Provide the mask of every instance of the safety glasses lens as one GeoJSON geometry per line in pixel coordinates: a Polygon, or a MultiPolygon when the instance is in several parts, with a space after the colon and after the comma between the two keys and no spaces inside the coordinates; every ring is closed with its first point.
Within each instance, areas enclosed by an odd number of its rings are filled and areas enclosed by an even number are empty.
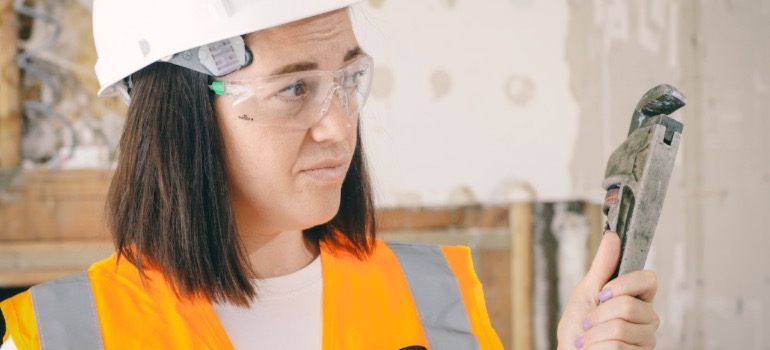
{"type": "Polygon", "coordinates": [[[277,126],[293,128],[309,128],[319,121],[322,117],[335,109],[351,117],[357,117],[367,100],[372,84],[372,59],[366,56],[335,72],[318,71],[293,73],[263,78],[253,81],[223,81],[224,88],[218,86],[217,94],[233,99],[231,105],[241,119],[251,124],[263,126],[277,126]]]}

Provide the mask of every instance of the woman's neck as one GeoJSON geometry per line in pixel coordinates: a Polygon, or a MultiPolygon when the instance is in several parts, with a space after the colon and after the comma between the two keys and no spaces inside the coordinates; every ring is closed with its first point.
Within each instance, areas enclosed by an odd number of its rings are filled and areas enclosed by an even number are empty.
{"type": "Polygon", "coordinates": [[[269,278],[287,275],[297,271],[310,264],[319,254],[318,248],[305,239],[302,231],[297,230],[293,231],[285,231],[275,234],[268,235],[262,234],[250,234],[246,232],[240,232],[241,239],[246,249],[252,266],[257,278],[269,278]]]}

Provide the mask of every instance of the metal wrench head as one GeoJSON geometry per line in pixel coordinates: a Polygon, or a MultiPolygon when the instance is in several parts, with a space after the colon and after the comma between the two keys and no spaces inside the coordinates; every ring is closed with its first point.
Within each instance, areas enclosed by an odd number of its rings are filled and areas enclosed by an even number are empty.
{"type": "Polygon", "coordinates": [[[646,93],[638,103],[633,113],[632,120],[628,134],[629,135],[639,128],[647,118],[663,114],[668,115],[687,104],[687,99],[682,93],[672,86],[667,84],[662,84],[653,88],[646,93]]]}

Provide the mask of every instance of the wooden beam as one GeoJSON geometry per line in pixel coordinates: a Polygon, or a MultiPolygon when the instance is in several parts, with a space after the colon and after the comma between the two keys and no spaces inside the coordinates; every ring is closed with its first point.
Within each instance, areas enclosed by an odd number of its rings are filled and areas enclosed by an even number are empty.
{"type": "Polygon", "coordinates": [[[52,172],[30,171],[22,173],[22,179],[19,184],[8,187],[4,196],[0,197],[0,241],[63,240],[110,240],[103,216],[104,205],[112,174],[112,170],[73,170],[52,172]]]}
{"type": "Polygon", "coordinates": [[[450,229],[451,231],[445,229],[413,230],[379,231],[377,237],[391,241],[398,241],[448,245],[462,245],[471,247],[475,250],[486,251],[497,251],[508,252],[510,245],[510,229],[506,228],[468,228],[450,229]]]}
{"type": "Polygon", "coordinates": [[[21,142],[21,121],[19,91],[20,75],[19,69],[16,63],[17,49],[18,26],[17,15],[12,6],[13,0],[0,0],[0,169],[16,168],[20,166],[21,160],[20,146],[21,142]]]}
{"type": "Polygon", "coordinates": [[[417,208],[386,208],[377,210],[378,231],[404,230],[444,229],[451,228],[508,228],[508,206],[486,206],[476,205],[476,206],[417,208]]]}
{"type": "Polygon", "coordinates": [[[0,271],[0,287],[5,288],[15,288],[28,287],[67,276],[82,272],[86,269],[57,269],[53,270],[25,271],[0,271]]]}
{"type": "MultiPolygon", "coordinates": [[[[19,183],[6,189],[7,195],[0,197],[0,241],[63,239],[99,239],[105,236],[103,209],[112,174],[110,170],[47,171],[25,171],[19,183]]],[[[509,230],[508,206],[492,206],[472,205],[456,207],[382,208],[376,210],[379,233],[415,233],[415,237],[438,231],[456,230],[470,234],[461,238],[445,236],[453,242],[459,240],[474,243],[485,243],[490,241],[482,237],[487,232],[509,230]]],[[[509,237],[506,233],[502,240],[494,238],[496,249],[507,249],[509,237]]]]}
{"type": "Polygon", "coordinates": [[[533,350],[533,295],[533,274],[532,207],[531,203],[517,203],[510,206],[511,238],[511,296],[512,318],[511,325],[512,349],[523,350],[533,350]]]}
{"type": "MultiPolygon", "coordinates": [[[[510,251],[504,251],[479,249],[474,252],[479,260],[479,264],[476,268],[477,273],[483,287],[487,308],[491,323],[502,343],[504,349],[512,349],[511,336],[511,302],[510,291],[511,285],[510,278],[511,276],[510,251]]],[[[509,233],[511,230],[505,230],[509,233]]]]}
{"type": "Polygon", "coordinates": [[[0,287],[4,288],[13,287],[26,287],[68,275],[86,270],[90,265],[111,255],[114,250],[112,242],[108,241],[64,241],[58,242],[50,241],[26,242],[3,242],[0,246],[0,287]]]}

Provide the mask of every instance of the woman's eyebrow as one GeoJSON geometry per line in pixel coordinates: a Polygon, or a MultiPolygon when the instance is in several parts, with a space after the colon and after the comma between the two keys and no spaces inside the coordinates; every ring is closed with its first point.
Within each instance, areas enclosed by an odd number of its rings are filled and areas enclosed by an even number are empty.
{"type": "MultiPolygon", "coordinates": [[[[318,68],[318,64],[314,62],[299,62],[286,65],[278,69],[273,71],[270,75],[277,75],[291,73],[295,72],[316,70],[318,68]]],[[[347,62],[359,56],[364,54],[364,51],[358,46],[346,52],[342,63],[347,62]]]]}
{"type": "Polygon", "coordinates": [[[314,62],[298,62],[300,63],[295,63],[284,66],[272,72],[270,75],[277,75],[296,72],[303,71],[307,71],[314,70],[318,68],[318,64],[314,62]]]}
{"type": "Polygon", "coordinates": [[[348,51],[344,57],[343,62],[343,63],[351,60],[363,54],[364,53],[360,46],[356,46],[356,47],[348,51]]]}

